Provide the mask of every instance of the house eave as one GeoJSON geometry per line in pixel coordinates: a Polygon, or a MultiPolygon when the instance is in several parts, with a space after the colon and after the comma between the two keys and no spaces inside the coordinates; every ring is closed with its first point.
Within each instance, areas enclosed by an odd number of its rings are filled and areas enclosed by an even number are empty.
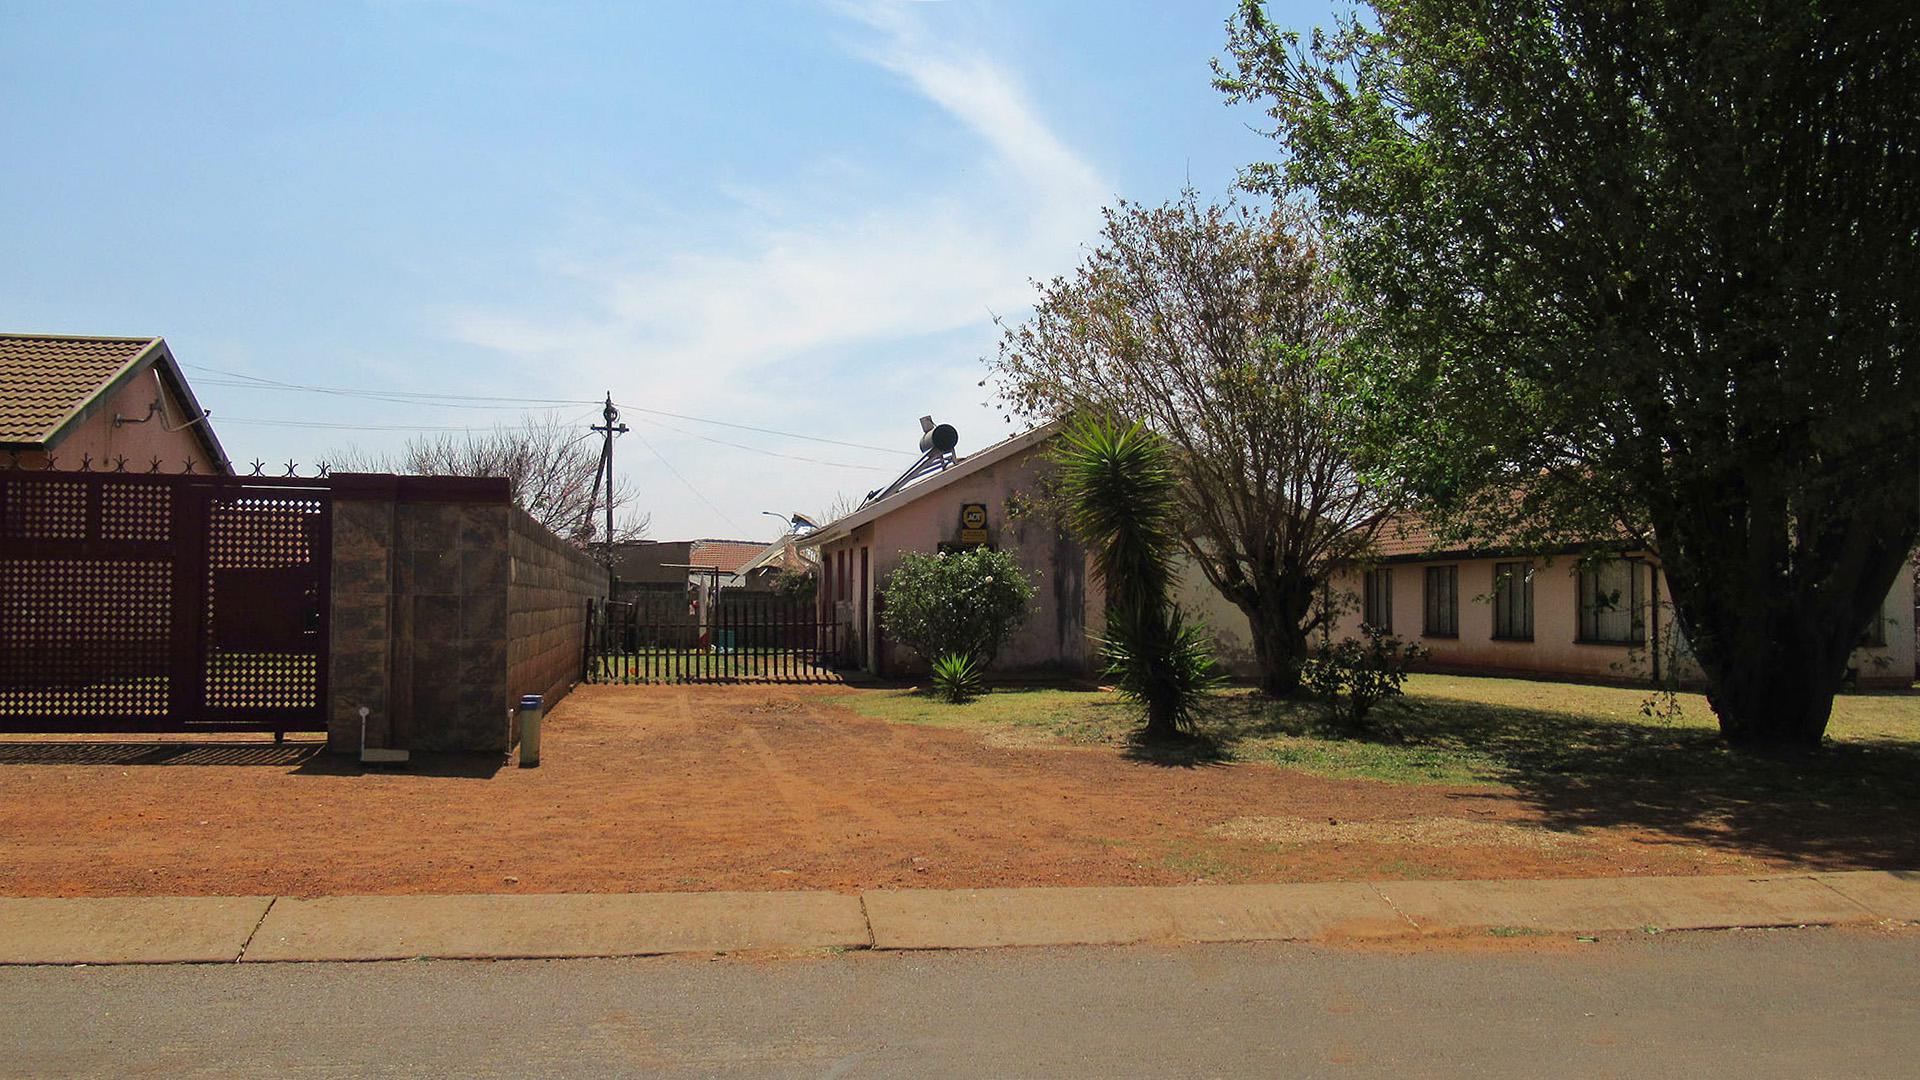
{"type": "Polygon", "coordinates": [[[997,443],[958,461],[944,470],[887,497],[862,507],[796,541],[796,547],[814,549],[848,538],[859,527],[1011,457],[1054,436],[1062,425],[1056,419],[997,443]]]}

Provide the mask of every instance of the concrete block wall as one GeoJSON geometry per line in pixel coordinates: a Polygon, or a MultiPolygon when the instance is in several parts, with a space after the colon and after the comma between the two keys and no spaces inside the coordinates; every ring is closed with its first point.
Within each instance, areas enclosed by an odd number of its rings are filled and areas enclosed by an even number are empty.
{"type": "Polygon", "coordinates": [[[380,474],[338,474],[334,478],[333,588],[329,682],[329,748],[349,752],[359,747],[360,705],[370,708],[367,744],[425,751],[506,752],[512,744],[507,692],[510,491],[504,478],[405,477],[380,474]]]}
{"type": "MultiPolygon", "coordinates": [[[[558,538],[517,507],[511,512],[509,535],[509,581],[506,597],[507,621],[507,691],[510,704],[524,694],[541,694],[549,708],[570,690],[581,675],[587,601],[603,602],[608,598],[609,577],[607,569],[580,549],[558,538]]],[[[517,716],[510,737],[517,739],[517,716]]]]}

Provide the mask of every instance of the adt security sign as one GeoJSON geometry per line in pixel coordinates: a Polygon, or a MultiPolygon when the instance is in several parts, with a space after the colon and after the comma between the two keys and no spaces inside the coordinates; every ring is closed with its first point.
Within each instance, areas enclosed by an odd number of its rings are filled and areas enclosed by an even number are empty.
{"type": "Polygon", "coordinates": [[[987,506],[982,503],[968,503],[961,506],[959,542],[968,546],[984,545],[987,541],[987,506]]]}

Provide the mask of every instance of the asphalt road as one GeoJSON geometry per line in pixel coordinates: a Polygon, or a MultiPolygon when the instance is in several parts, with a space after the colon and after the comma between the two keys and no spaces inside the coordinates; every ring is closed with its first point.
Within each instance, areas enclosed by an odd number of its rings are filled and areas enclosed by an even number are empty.
{"type": "Polygon", "coordinates": [[[1478,947],[1417,951],[1284,945],[1076,948],[750,958],[0,969],[0,1071],[8,1075],[369,1076],[1354,1076],[1887,1077],[1920,1075],[1920,929],[1893,931],[1800,930],[1621,936],[1595,944],[1487,940],[1478,947]]]}

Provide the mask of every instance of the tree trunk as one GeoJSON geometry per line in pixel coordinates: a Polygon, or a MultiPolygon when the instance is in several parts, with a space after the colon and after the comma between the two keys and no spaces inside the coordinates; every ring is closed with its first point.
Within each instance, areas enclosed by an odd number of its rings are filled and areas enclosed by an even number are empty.
{"type": "Polygon", "coordinates": [[[1294,603],[1292,597],[1268,595],[1241,607],[1248,618],[1259,675],[1258,687],[1263,693],[1276,697],[1290,696],[1300,688],[1303,667],[1307,654],[1307,636],[1301,626],[1309,602],[1294,603]]]}
{"type": "Polygon", "coordinates": [[[1706,697],[1718,717],[1723,737],[1732,745],[1747,750],[1803,752],[1819,748],[1845,671],[1835,672],[1813,671],[1811,664],[1780,656],[1777,664],[1740,664],[1737,669],[1715,680],[1706,697]]]}
{"type": "Polygon", "coordinates": [[[1845,681],[1848,659],[1868,615],[1849,605],[1795,603],[1776,594],[1784,588],[1780,580],[1754,581],[1728,604],[1674,594],[1678,616],[1708,684],[1706,695],[1728,743],[1743,749],[1789,752],[1815,750],[1822,740],[1832,709],[1833,698],[1845,681]]]}
{"type": "MultiPolygon", "coordinates": [[[[1676,530],[1667,574],[1679,623],[1708,683],[1707,698],[1719,721],[1723,738],[1739,749],[1802,753],[1819,747],[1832,711],[1833,698],[1845,682],[1850,658],[1903,566],[1915,536],[1911,518],[1897,524],[1874,520],[1866,511],[1846,522],[1836,513],[1805,515],[1796,532],[1785,525],[1784,500],[1774,502],[1771,515],[1753,509],[1718,536],[1708,529],[1676,530]],[[1810,555],[1806,548],[1825,539],[1831,546],[1810,555]]],[[[1755,499],[1748,504],[1766,510],[1767,502],[1755,499]]]]}
{"type": "Polygon", "coordinates": [[[1185,737],[1175,721],[1173,710],[1164,703],[1156,701],[1148,704],[1146,715],[1146,722],[1140,736],[1143,740],[1153,742],[1166,742],[1181,739],[1185,737]]]}

